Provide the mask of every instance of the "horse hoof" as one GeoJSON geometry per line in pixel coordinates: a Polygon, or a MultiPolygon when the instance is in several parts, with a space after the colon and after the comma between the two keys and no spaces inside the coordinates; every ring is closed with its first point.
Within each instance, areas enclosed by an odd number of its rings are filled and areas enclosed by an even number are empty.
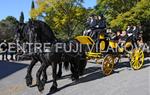
{"type": "Polygon", "coordinates": [[[62,74],[57,74],[57,78],[60,79],[62,76],[62,74]]]}
{"type": "Polygon", "coordinates": [[[41,83],[39,83],[38,88],[38,89],[41,93],[44,89],[44,85],[41,83]]]}
{"type": "Polygon", "coordinates": [[[56,92],[57,91],[57,87],[56,86],[52,86],[50,90],[50,92],[51,94],[56,92]]]}
{"type": "Polygon", "coordinates": [[[71,76],[72,81],[75,81],[79,79],[79,77],[75,76],[77,77],[73,76],[71,76]]]}
{"type": "Polygon", "coordinates": [[[72,81],[76,81],[80,78],[72,78],[71,77],[72,81]]]}
{"type": "Polygon", "coordinates": [[[30,87],[32,84],[32,77],[28,77],[28,76],[24,79],[26,79],[26,85],[30,87]]]}
{"type": "Polygon", "coordinates": [[[45,78],[44,79],[43,77],[42,82],[44,85],[47,81],[47,79],[45,78]]]}
{"type": "Polygon", "coordinates": [[[83,72],[79,74],[79,76],[83,76],[85,74],[83,72]]]}

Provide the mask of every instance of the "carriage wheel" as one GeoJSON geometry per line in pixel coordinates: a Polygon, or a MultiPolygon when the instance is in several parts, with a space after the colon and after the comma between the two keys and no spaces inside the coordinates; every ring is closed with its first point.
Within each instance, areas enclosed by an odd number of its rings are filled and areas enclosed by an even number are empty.
{"type": "Polygon", "coordinates": [[[143,66],[144,60],[144,54],[142,50],[143,49],[138,48],[136,49],[134,49],[132,55],[131,53],[130,65],[134,70],[138,70],[143,66]]]}
{"type": "Polygon", "coordinates": [[[112,73],[114,66],[114,57],[112,55],[108,54],[109,55],[106,55],[102,63],[102,70],[104,75],[110,75],[112,73]]]}

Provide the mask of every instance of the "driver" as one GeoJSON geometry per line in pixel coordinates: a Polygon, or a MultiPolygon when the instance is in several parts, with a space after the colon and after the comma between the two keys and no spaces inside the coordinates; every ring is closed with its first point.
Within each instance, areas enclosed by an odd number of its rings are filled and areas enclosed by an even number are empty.
{"type": "Polygon", "coordinates": [[[101,14],[98,16],[98,20],[97,25],[94,31],[92,31],[93,33],[92,37],[94,40],[98,39],[99,36],[101,32],[105,32],[106,26],[106,21],[103,14],[101,14]]]}
{"type": "Polygon", "coordinates": [[[91,31],[93,31],[95,28],[97,24],[97,21],[94,14],[90,15],[90,16],[87,20],[86,24],[88,28],[83,32],[84,37],[85,36],[89,36],[91,31]]]}

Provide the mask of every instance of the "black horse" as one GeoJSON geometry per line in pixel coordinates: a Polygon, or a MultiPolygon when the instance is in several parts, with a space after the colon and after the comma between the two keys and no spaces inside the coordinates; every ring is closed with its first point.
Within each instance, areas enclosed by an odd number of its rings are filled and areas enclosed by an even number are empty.
{"type": "MultiPolygon", "coordinates": [[[[25,42],[35,42],[35,40],[37,40],[36,42],[44,43],[45,42],[55,42],[56,40],[56,38],[53,33],[49,26],[45,23],[41,21],[32,21],[30,19],[28,23],[18,23],[18,28],[17,28],[15,37],[16,43],[20,43],[21,44],[25,42]],[[36,33],[38,37],[35,36],[36,33]],[[34,32],[34,33],[32,32],[33,30],[34,32]],[[36,37],[37,39],[34,38],[36,37]]],[[[38,61],[39,62],[42,64],[42,62],[41,55],[35,53],[31,55],[32,59],[30,64],[27,70],[27,73],[26,78],[25,76],[27,86],[31,86],[32,84],[32,69],[38,61]]],[[[46,82],[47,80],[46,70],[42,72],[43,76],[43,82],[46,82]]],[[[61,72],[62,65],[60,64],[59,66],[60,68],[58,72],[58,77],[61,77],[62,71],[61,72]]]]}
{"type": "MultiPolygon", "coordinates": [[[[57,76],[61,77],[62,71],[61,72],[62,65],[62,61],[67,69],[69,62],[71,65],[71,70],[73,74],[72,75],[72,79],[78,79],[79,75],[79,71],[81,75],[82,72],[83,74],[83,71],[86,65],[86,59],[85,61],[86,56],[84,56],[85,54],[84,52],[83,54],[83,58],[80,58],[81,56],[76,56],[80,54],[74,53],[70,53],[69,56],[66,57],[67,54],[64,52],[52,52],[47,54],[42,53],[36,54],[37,53],[32,54],[32,61],[28,69],[26,77],[26,81],[27,85],[31,85],[32,81],[31,71],[33,67],[37,62],[38,61],[40,61],[42,64],[40,68],[37,73],[37,84],[39,91],[42,91],[44,88],[45,81],[47,80],[46,69],[50,64],[52,66],[53,80],[53,84],[50,91],[53,92],[57,91],[57,84],[56,79],[59,77],[57,76]],[[56,74],[57,66],[58,63],[59,65],[59,69],[58,74],[56,74]],[[40,77],[42,73],[43,71],[43,81],[40,80],[40,77]],[[78,61],[76,60],[78,57],[78,61]],[[49,55],[48,56],[48,57],[45,56],[49,55]],[[73,56],[75,57],[70,57],[73,56]],[[63,59],[61,58],[64,57],[63,59]],[[69,60],[66,60],[67,59],[69,60]],[[79,64],[80,63],[82,64],[79,64]]],[[[38,42],[42,43],[49,42],[53,44],[53,45],[56,44],[56,41],[58,44],[58,41],[51,30],[48,26],[48,25],[41,21],[29,21],[25,26],[21,34],[19,35],[21,36],[26,40],[29,42],[33,42],[31,43],[38,42]]],[[[55,48],[56,47],[52,46],[51,48],[55,48]]]]}

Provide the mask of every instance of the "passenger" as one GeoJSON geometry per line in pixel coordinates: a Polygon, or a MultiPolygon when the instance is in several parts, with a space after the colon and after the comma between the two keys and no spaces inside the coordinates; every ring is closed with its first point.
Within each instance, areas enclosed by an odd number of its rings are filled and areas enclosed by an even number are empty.
{"type": "Polygon", "coordinates": [[[109,28],[106,30],[107,35],[105,36],[107,36],[114,40],[116,39],[116,33],[111,30],[113,29],[109,28]]]}
{"type": "Polygon", "coordinates": [[[96,14],[94,17],[96,21],[96,25],[95,28],[99,27],[97,26],[99,19],[99,18],[96,14]]]}
{"type": "Polygon", "coordinates": [[[116,40],[119,42],[121,39],[121,31],[123,30],[117,30],[116,35],[116,40]]]}
{"type": "Polygon", "coordinates": [[[89,18],[88,18],[86,23],[87,27],[87,28],[83,33],[84,36],[89,36],[91,31],[93,31],[95,29],[97,22],[95,18],[95,15],[93,13],[92,16],[91,14],[89,18]]]}
{"type": "Polygon", "coordinates": [[[98,16],[98,20],[96,28],[93,32],[92,30],[93,33],[92,37],[94,40],[98,39],[99,35],[101,32],[105,32],[106,30],[105,31],[106,27],[106,21],[103,15],[104,14],[101,14],[98,16]]]}
{"type": "Polygon", "coordinates": [[[122,31],[122,34],[121,34],[119,42],[121,45],[122,46],[125,44],[128,37],[127,32],[126,31],[122,31]]]}
{"type": "Polygon", "coordinates": [[[136,26],[138,27],[138,32],[139,30],[138,35],[138,40],[139,46],[142,46],[144,44],[143,39],[143,33],[142,26],[140,25],[136,26]]]}
{"type": "Polygon", "coordinates": [[[132,33],[133,31],[133,35],[137,36],[138,32],[138,30],[137,26],[134,25],[133,28],[132,33]]]}
{"type": "Polygon", "coordinates": [[[100,14],[98,17],[99,21],[98,19],[98,28],[101,29],[105,29],[106,27],[106,21],[103,14],[100,14]]]}
{"type": "Polygon", "coordinates": [[[128,25],[126,30],[129,37],[130,36],[131,36],[133,32],[133,27],[130,25],[128,25]]]}
{"type": "Polygon", "coordinates": [[[138,42],[137,41],[139,38],[139,30],[137,26],[135,25],[134,25],[130,28],[130,32],[128,29],[128,33],[127,31],[129,38],[130,36],[130,40],[131,38],[134,42],[138,42]]]}

